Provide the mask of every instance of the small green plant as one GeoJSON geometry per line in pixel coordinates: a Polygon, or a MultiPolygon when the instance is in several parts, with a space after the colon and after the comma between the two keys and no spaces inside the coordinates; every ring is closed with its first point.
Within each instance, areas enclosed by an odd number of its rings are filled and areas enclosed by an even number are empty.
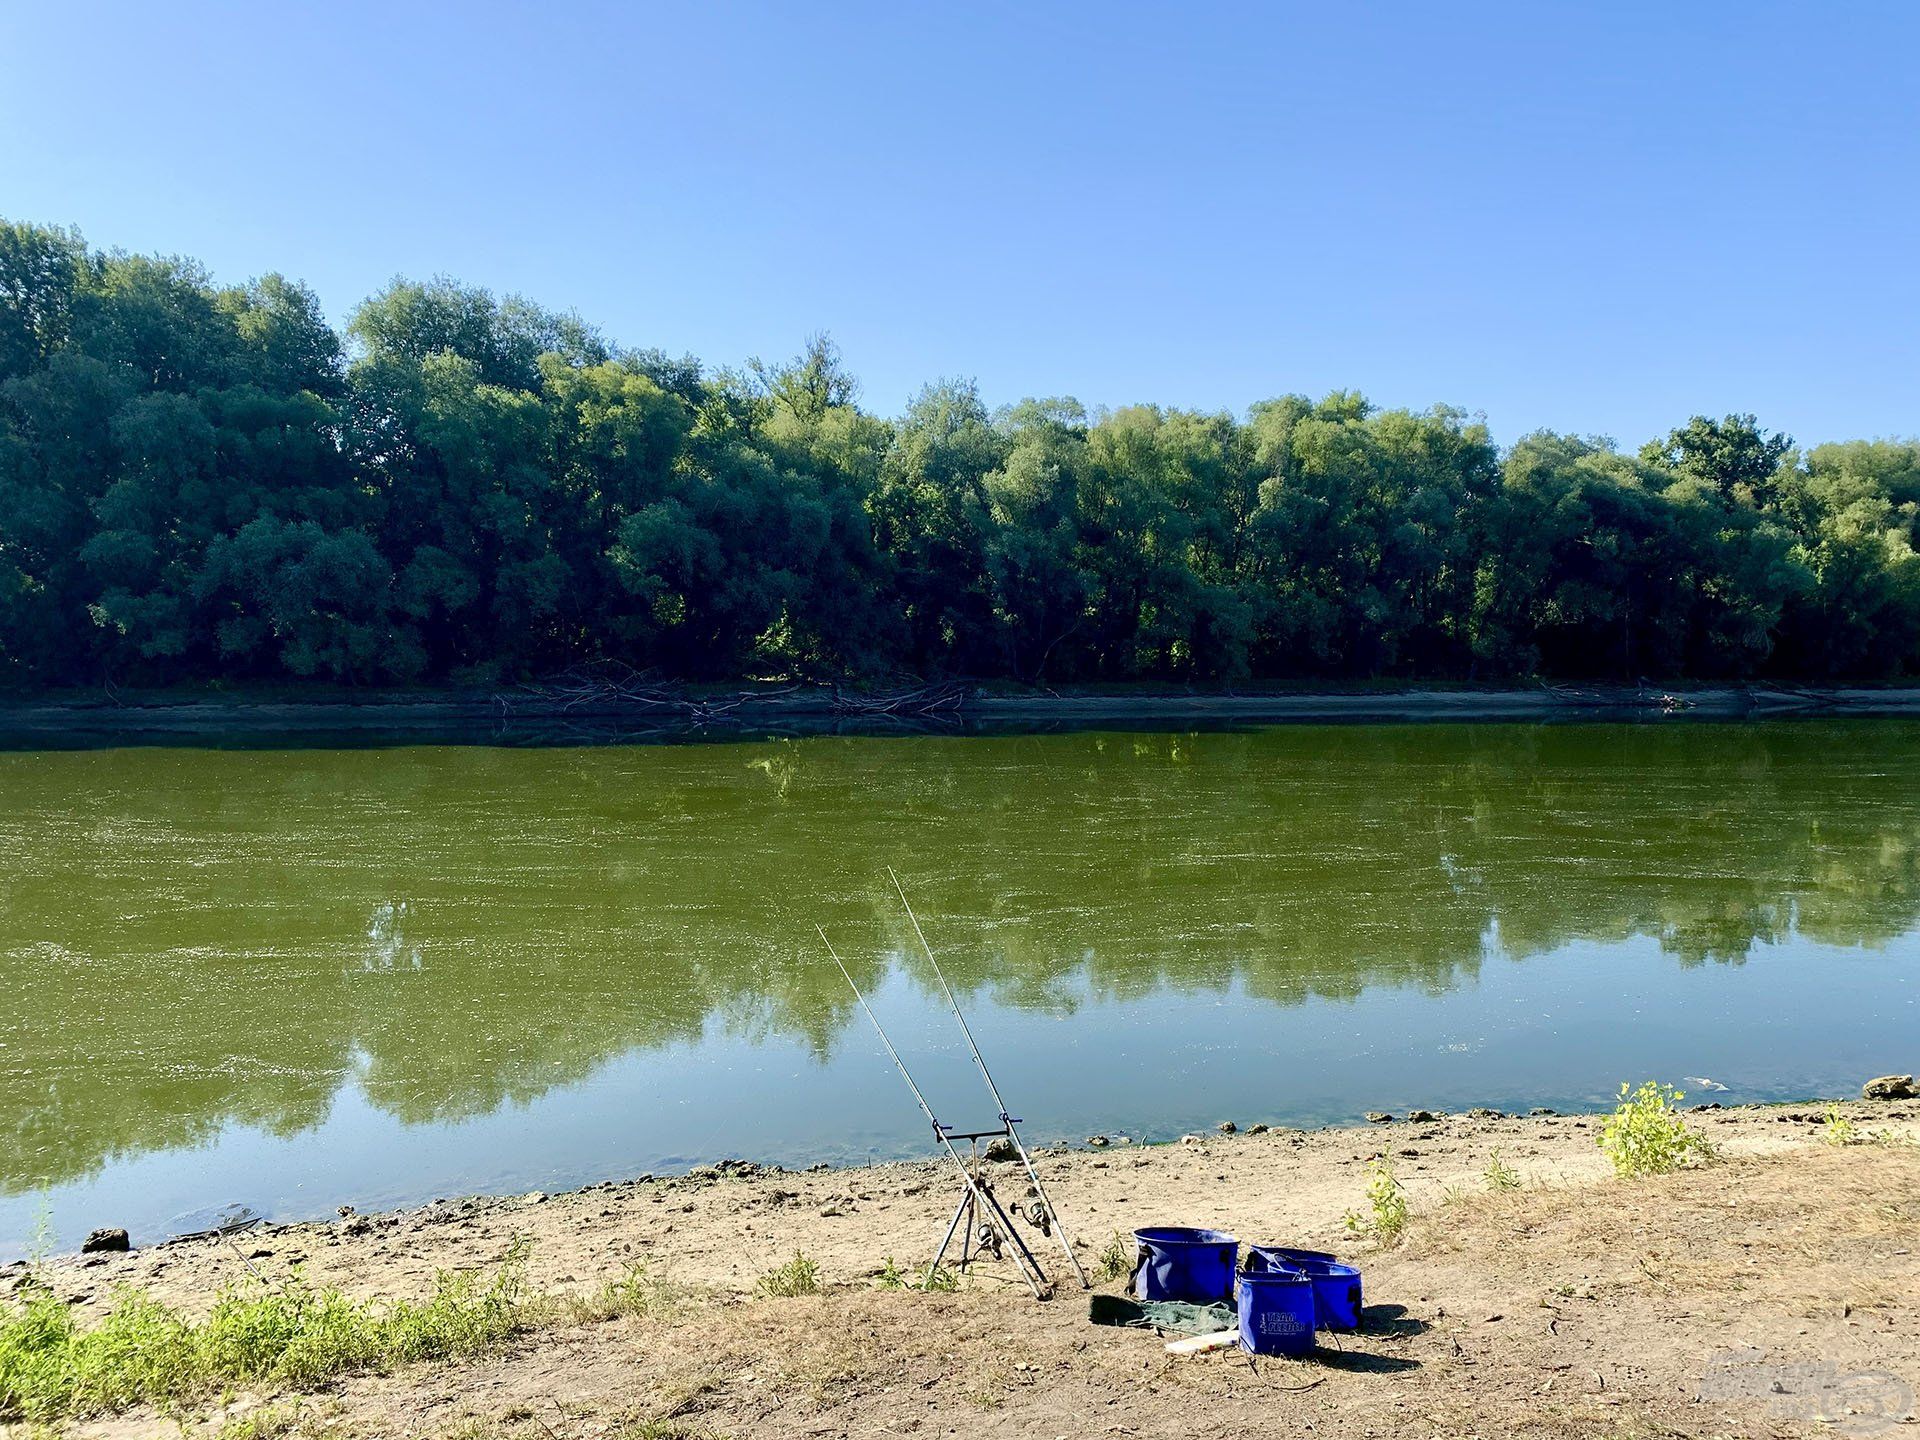
{"type": "Polygon", "coordinates": [[[1824,1107],[1822,1137],[1828,1145],[1845,1146],[1857,1143],[1860,1137],[1856,1126],[1843,1113],[1837,1103],[1830,1102],[1824,1107]]]}
{"type": "Polygon", "coordinates": [[[951,1293],[960,1289],[959,1275],[944,1266],[935,1266],[924,1280],[917,1280],[902,1269],[891,1255],[884,1257],[883,1267],[875,1281],[877,1289],[893,1291],[913,1291],[951,1293]]]}
{"type": "Polygon", "coordinates": [[[1366,1191],[1367,1213],[1348,1212],[1343,1219],[1348,1231],[1358,1237],[1369,1238],[1385,1249],[1397,1244],[1403,1235],[1409,1218],[1409,1211],[1404,1188],[1393,1172],[1390,1162],[1382,1158],[1372,1162],[1369,1167],[1369,1180],[1366,1191]]]}
{"type": "Polygon", "coordinates": [[[756,1285],[757,1293],[769,1297],[789,1298],[817,1293],[819,1289],[819,1269],[817,1263],[797,1249],[791,1259],[784,1264],[762,1275],[756,1285]]]}
{"type": "Polygon", "coordinates": [[[1096,1283],[1118,1279],[1131,1273],[1134,1263],[1133,1251],[1120,1231],[1116,1230],[1104,1248],[1094,1260],[1093,1277],[1096,1283]]]}
{"type": "Polygon", "coordinates": [[[1499,1151],[1495,1150],[1490,1158],[1484,1177],[1488,1190],[1494,1192],[1512,1191],[1521,1188],[1522,1180],[1519,1172],[1506,1162],[1499,1151]]]}
{"type": "Polygon", "coordinates": [[[930,1293],[955,1293],[962,1287],[959,1273],[942,1265],[935,1265],[919,1288],[930,1293]]]}
{"type": "Polygon", "coordinates": [[[43,1193],[35,1208],[33,1225],[26,1259],[29,1273],[38,1273],[53,1251],[54,1237],[51,1198],[43,1193]]]}
{"type": "Polygon", "coordinates": [[[1630,1177],[1670,1173],[1691,1164],[1711,1162],[1718,1154],[1708,1138],[1686,1125],[1677,1108],[1685,1093],[1650,1080],[1635,1088],[1621,1084],[1617,1107],[1608,1119],[1598,1140],[1619,1175],[1630,1177]]]}

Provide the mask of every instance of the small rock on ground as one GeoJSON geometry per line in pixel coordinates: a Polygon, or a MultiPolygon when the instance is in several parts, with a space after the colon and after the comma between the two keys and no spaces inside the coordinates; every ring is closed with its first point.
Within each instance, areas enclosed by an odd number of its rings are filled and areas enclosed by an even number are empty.
{"type": "Polygon", "coordinates": [[[1915,1076],[1890,1074],[1871,1079],[1862,1086],[1862,1098],[1890,1100],[1915,1098],[1915,1076]]]}

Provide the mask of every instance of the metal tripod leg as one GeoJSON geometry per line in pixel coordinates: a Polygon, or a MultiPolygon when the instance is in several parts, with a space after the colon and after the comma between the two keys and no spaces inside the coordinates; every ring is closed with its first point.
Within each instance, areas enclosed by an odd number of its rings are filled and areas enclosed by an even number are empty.
{"type": "Polygon", "coordinates": [[[958,1268],[964,1271],[969,1261],[973,1228],[978,1208],[975,1190],[981,1183],[978,1138],[972,1138],[970,1160],[961,1167],[966,1184],[964,1193],[954,1216],[930,1264],[927,1277],[928,1284],[937,1270],[956,1232],[961,1235],[962,1249],[958,1268]]]}
{"type": "MultiPolygon", "coordinates": [[[[1036,1297],[1043,1300],[1051,1297],[1051,1284],[1033,1253],[1015,1229],[1011,1220],[997,1198],[984,1182],[969,1176],[969,1182],[928,1270],[926,1279],[930,1283],[963,1220],[970,1227],[975,1217],[986,1211],[998,1220],[1000,1231],[1012,1243],[1016,1263],[1036,1297]]],[[[969,1243],[963,1239],[963,1256],[969,1243]]]]}
{"type": "Polygon", "coordinates": [[[929,1284],[933,1275],[937,1270],[953,1238],[973,1204],[973,1193],[970,1187],[964,1192],[942,1240],[931,1261],[927,1274],[929,1284]]]}

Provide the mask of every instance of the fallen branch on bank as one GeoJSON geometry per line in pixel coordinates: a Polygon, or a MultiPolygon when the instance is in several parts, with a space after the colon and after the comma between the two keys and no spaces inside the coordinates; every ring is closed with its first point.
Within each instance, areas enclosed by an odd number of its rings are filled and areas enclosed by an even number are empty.
{"type": "Polygon", "coordinates": [[[956,713],[964,707],[968,694],[967,687],[957,682],[945,682],[897,692],[870,694],[844,691],[836,685],[832,690],[831,707],[835,714],[870,717],[914,718],[956,713]]]}

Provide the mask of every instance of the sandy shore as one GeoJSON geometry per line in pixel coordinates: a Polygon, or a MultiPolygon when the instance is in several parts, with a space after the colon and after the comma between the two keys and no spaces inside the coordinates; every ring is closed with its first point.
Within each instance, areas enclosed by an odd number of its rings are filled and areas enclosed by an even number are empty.
{"type": "MultiPolygon", "coordinates": [[[[1248,1240],[1303,1244],[1356,1256],[1366,1270],[1368,1325],[1311,1360],[1250,1363],[1237,1352],[1176,1361],[1151,1334],[1094,1327],[1058,1250],[1040,1252],[1061,1285],[1050,1304],[1032,1301],[1007,1265],[984,1265],[950,1296],[876,1289],[885,1260],[923,1264],[952,1206],[951,1174],[929,1161],[797,1174],[737,1163],[683,1177],[614,1181],[569,1194],[441,1201],[414,1211],[258,1229],[232,1243],[178,1242],[121,1255],[60,1257],[43,1268],[56,1291],[92,1310],[127,1283],[193,1309],[252,1267],[271,1279],[298,1265],[311,1280],[373,1297],[420,1294],[438,1271],[493,1266],[520,1236],[531,1240],[530,1281],[542,1290],[587,1292],[638,1262],[676,1298],[656,1313],[539,1332],[488,1361],[356,1379],[272,1412],[293,1434],[502,1436],[995,1434],[1054,1435],[1867,1434],[1817,1420],[1846,1376],[1885,1371],[1907,1387],[1920,1379],[1920,1101],[1853,1103],[1842,1108],[1883,1143],[1825,1144],[1819,1107],[1745,1107],[1690,1114],[1728,1157],[1713,1168],[1652,1180],[1615,1180],[1596,1144],[1598,1117],[1451,1116],[1337,1129],[1195,1136],[1167,1146],[1106,1145],[1045,1153],[1042,1172],[1090,1269],[1116,1235],[1146,1224],[1218,1225],[1248,1240]],[[1386,1156],[1406,1185],[1416,1220],[1405,1243],[1377,1253],[1346,1235],[1342,1214],[1361,1205],[1369,1160],[1386,1156]],[[792,1299],[754,1298],[755,1279],[800,1250],[819,1262],[823,1294],[792,1299]],[[1517,1191],[1491,1192],[1484,1177],[1496,1154],[1525,1181],[1517,1191]],[[1781,1376],[1826,1375],[1816,1396],[1768,1388],[1781,1376]]],[[[101,1435],[154,1434],[154,1417],[128,1416],[83,1427],[101,1435]]],[[[1024,1193],[1016,1167],[999,1166],[1002,1195],[1024,1193]]],[[[248,1413],[274,1397],[239,1395],[232,1405],[248,1413]]]]}

